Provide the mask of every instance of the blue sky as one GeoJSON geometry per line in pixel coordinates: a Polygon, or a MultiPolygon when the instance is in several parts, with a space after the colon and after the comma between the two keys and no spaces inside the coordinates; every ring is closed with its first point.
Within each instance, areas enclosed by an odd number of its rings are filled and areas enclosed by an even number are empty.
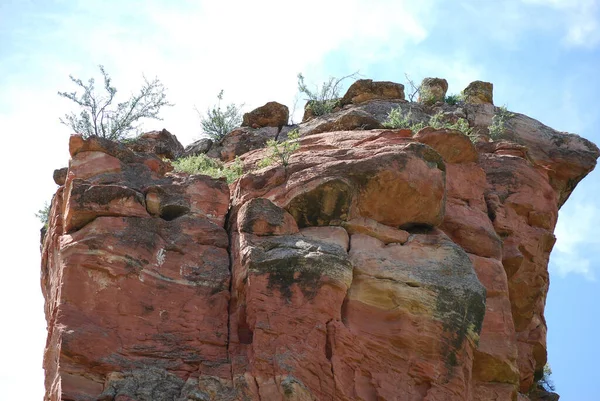
{"type": "MultiPolygon", "coordinates": [[[[164,121],[146,123],[147,130],[167,128],[186,145],[201,134],[194,106],[203,110],[214,102],[220,89],[225,89],[225,102],[245,103],[245,111],[275,99],[292,107],[296,93],[296,74],[302,71],[309,82],[319,82],[358,71],[367,78],[404,82],[404,72],[417,81],[429,75],[448,79],[451,92],[459,92],[473,79],[494,82],[495,103],[531,116],[559,130],[573,132],[600,144],[598,97],[600,90],[600,0],[411,1],[311,0],[296,3],[276,1],[118,1],[0,0],[0,126],[3,130],[3,155],[0,160],[3,189],[0,199],[3,221],[0,242],[3,275],[0,281],[0,306],[3,324],[0,333],[0,386],[3,399],[41,399],[43,392],[42,352],[45,342],[45,324],[39,280],[39,224],[33,215],[55,191],[51,171],[67,164],[69,130],[57,120],[72,109],[70,102],[55,95],[57,91],[71,91],[69,73],[84,79],[98,75],[97,65],[103,63],[123,97],[140,87],[143,74],[151,78],[157,75],[168,89],[169,99],[177,105],[163,112],[164,121]]],[[[597,399],[600,317],[596,306],[600,298],[600,202],[600,170],[587,176],[562,209],[556,233],[558,240],[551,258],[551,286],[547,304],[549,358],[556,386],[563,400],[591,401],[597,399]]]]}

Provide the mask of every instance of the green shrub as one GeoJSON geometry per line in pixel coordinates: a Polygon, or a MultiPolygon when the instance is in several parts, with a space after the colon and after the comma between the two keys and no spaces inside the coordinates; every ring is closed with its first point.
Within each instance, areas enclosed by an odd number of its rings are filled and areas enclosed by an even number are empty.
{"type": "Polygon", "coordinates": [[[215,159],[209,157],[204,154],[199,155],[184,157],[171,162],[175,171],[190,174],[201,174],[210,176],[214,178],[218,178],[225,177],[228,183],[232,183],[243,174],[243,164],[238,156],[230,165],[225,165],[221,162],[215,159]]]}
{"type": "Polygon", "coordinates": [[[437,129],[449,129],[461,131],[461,132],[470,137],[471,137],[473,129],[469,126],[469,124],[467,120],[463,118],[458,118],[454,123],[450,123],[444,120],[444,116],[442,112],[441,112],[434,115],[430,118],[429,125],[430,126],[437,129]]]}
{"type": "Polygon", "coordinates": [[[51,205],[49,202],[45,202],[43,208],[38,211],[35,215],[40,221],[43,224],[44,228],[48,228],[49,219],[49,215],[51,207],[51,205]]]}
{"type": "Polygon", "coordinates": [[[92,136],[97,136],[113,140],[120,141],[128,137],[133,130],[137,134],[139,130],[136,124],[140,119],[147,118],[161,120],[157,115],[163,106],[172,106],[166,99],[165,88],[156,77],[151,83],[144,77],[145,83],[137,95],[132,95],[130,99],[115,106],[112,105],[117,91],[115,87],[111,86],[111,79],[100,64],[100,69],[104,82],[103,88],[107,93],[103,95],[95,92],[94,78],[89,79],[86,85],[79,79],[70,76],[71,81],[84,90],[82,95],[75,92],[58,92],[59,96],[70,99],[83,109],[78,116],[74,113],[64,115],[65,119],[60,118],[60,122],[85,138],[92,136]]]}
{"type": "Polygon", "coordinates": [[[217,97],[219,102],[211,108],[208,108],[205,114],[200,113],[196,108],[196,111],[200,117],[201,126],[204,133],[206,134],[215,141],[221,140],[225,135],[241,125],[242,121],[242,116],[241,107],[234,104],[228,104],[224,110],[221,109],[221,103],[224,91],[222,89],[217,97]]]}
{"type": "Polygon", "coordinates": [[[446,96],[444,100],[445,102],[446,103],[450,105],[455,105],[459,102],[463,100],[463,98],[462,94],[452,94],[447,96],[446,96]]]}
{"type": "Polygon", "coordinates": [[[513,118],[515,115],[507,110],[506,106],[502,106],[497,113],[493,116],[491,125],[488,127],[489,131],[489,136],[494,140],[498,140],[505,134],[506,130],[506,125],[509,119],[513,118]]]}
{"type": "Polygon", "coordinates": [[[323,83],[320,88],[317,87],[314,91],[309,88],[302,73],[297,74],[298,82],[298,91],[306,96],[307,106],[311,111],[313,115],[318,116],[324,115],[332,112],[334,108],[339,105],[340,92],[342,83],[347,79],[356,77],[359,73],[354,73],[338,79],[334,77],[330,77],[329,80],[323,83]]]}
{"type": "Polygon", "coordinates": [[[267,146],[270,150],[270,154],[257,163],[260,168],[266,167],[278,161],[286,169],[289,164],[289,160],[292,154],[296,152],[300,148],[299,137],[299,131],[296,129],[289,132],[286,140],[279,142],[276,140],[270,140],[267,142],[267,146]]]}
{"type": "Polygon", "coordinates": [[[404,113],[401,107],[393,109],[389,112],[388,117],[382,124],[385,128],[398,129],[411,129],[414,133],[427,126],[422,122],[413,123],[411,119],[412,114],[411,111],[405,114],[404,113]]]}

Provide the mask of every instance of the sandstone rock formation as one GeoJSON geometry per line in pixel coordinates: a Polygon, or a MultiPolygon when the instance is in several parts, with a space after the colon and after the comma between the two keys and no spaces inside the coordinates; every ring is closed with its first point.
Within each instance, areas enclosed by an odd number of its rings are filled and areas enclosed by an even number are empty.
{"type": "Polygon", "coordinates": [[[382,96],[370,98],[300,125],[300,148],[285,167],[277,164],[258,169],[257,163],[268,154],[266,139],[285,138],[291,127],[234,130],[207,153],[228,162],[239,155],[246,173],[232,184],[205,176],[173,173],[169,164],[156,155],[97,138],[71,137],[69,169],[53,200],[42,252],[42,288],[46,301],[48,340],[44,358],[47,400],[429,400],[536,400],[548,396],[536,385],[546,361],[545,299],[549,284],[547,267],[558,211],[576,185],[593,169],[600,152],[594,144],[575,135],[560,133],[526,116],[514,115],[502,140],[488,143],[485,133],[495,111],[491,103],[430,106],[382,96]],[[403,129],[380,129],[389,111],[397,106],[410,110],[414,119],[426,122],[434,112],[467,119],[478,135],[471,138],[456,130],[425,128],[416,133],[403,129]]]}
{"type": "Polygon", "coordinates": [[[448,84],[445,79],[437,78],[426,78],[421,82],[419,97],[418,101],[424,103],[429,104],[433,104],[439,101],[444,101],[445,96],[448,88],[448,84]]]}
{"type": "Polygon", "coordinates": [[[281,127],[288,124],[289,112],[288,107],[276,102],[269,102],[264,105],[243,115],[243,119],[242,126],[255,128],[270,127],[281,127]]]}

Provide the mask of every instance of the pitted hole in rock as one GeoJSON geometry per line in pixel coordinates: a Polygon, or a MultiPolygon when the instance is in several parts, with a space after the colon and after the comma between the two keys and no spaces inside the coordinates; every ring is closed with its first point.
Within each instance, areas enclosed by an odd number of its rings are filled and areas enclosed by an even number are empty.
{"type": "Polygon", "coordinates": [[[411,234],[427,234],[431,233],[434,228],[434,227],[424,224],[420,224],[410,223],[401,226],[400,229],[406,230],[407,231],[411,234]]]}
{"type": "Polygon", "coordinates": [[[164,220],[171,221],[177,218],[186,214],[190,211],[188,207],[179,205],[166,205],[161,209],[160,213],[160,217],[164,220]]]}

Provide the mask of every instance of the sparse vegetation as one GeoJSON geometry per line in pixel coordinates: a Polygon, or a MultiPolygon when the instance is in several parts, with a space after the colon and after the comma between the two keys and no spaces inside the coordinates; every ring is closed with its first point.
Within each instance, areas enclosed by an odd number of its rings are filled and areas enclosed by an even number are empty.
{"type": "Polygon", "coordinates": [[[86,84],[79,79],[70,76],[71,81],[84,91],[80,96],[77,92],[58,92],[59,96],[70,99],[83,109],[78,116],[76,113],[66,114],[64,119],[60,119],[61,123],[69,127],[75,132],[85,137],[96,136],[119,141],[124,140],[133,133],[139,134],[139,127],[135,124],[145,118],[161,120],[158,116],[160,109],[165,106],[173,106],[166,99],[165,88],[157,78],[149,82],[144,76],[145,83],[139,92],[135,94],[127,101],[113,105],[117,91],[111,84],[111,79],[101,64],[99,67],[104,80],[103,87],[105,94],[97,93],[94,86],[95,82],[94,78],[90,78],[86,84]]]}
{"type": "Polygon", "coordinates": [[[461,132],[470,137],[471,137],[472,133],[472,129],[469,125],[468,121],[463,118],[459,118],[453,123],[448,122],[444,120],[444,114],[440,112],[432,116],[429,121],[429,126],[438,129],[449,129],[461,131],[461,132]]]}
{"type": "Polygon", "coordinates": [[[318,86],[315,90],[311,90],[306,83],[302,73],[297,74],[298,82],[298,91],[306,96],[307,106],[311,111],[313,115],[318,116],[324,115],[332,112],[339,104],[340,93],[343,81],[358,76],[358,72],[353,73],[338,79],[334,77],[330,77],[329,80],[323,83],[320,88],[318,86]]]}
{"type": "Polygon", "coordinates": [[[48,227],[49,220],[49,216],[51,205],[49,202],[45,202],[43,208],[38,211],[35,215],[40,221],[44,226],[44,229],[48,227]]]}
{"type": "Polygon", "coordinates": [[[242,121],[242,113],[241,109],[243,105],[228,104],[224,110],[221,109],[221,102],[223,99],[224,90],[221,90],[217,97],[218,101],[212,108],[208,108],[205,114],[202,113],[196,109],[199,116],[203,132],[215,141],[221,140],[225,135],[241,125],[242,121]]]}
{"type": "Polygon", "coordinates": [[[450,105],[455,105],[459,102],[463,100],[463,95],[461,94],[449,94],[451,95],[447,95],[444,100],[445,102],[446,103],[450,105]]]}
{"type": "Polygon", "coordinates": [[[415,101],[419,98],[421,90],[421,85],[416,85],[415,83],[410,77],[407,73],[404,73],[405,77],[407,81],[409,89],[405,87],[407,90],[406,94],[410,102],[414,102],[415,101]]]}
{"type": "Polygon", "coordinates": [[[276,162],[279,162],[286,169],[289,164],[289,160],[292,154],[296,152],[300,148],[299,137],[299,131],[296,129],[289,132],[286,140],[279,142],[276,140],[270,140],[267,142],[267,146],[270,150],[270,155],[264,158],[258,163],[258,167],[262,168],[271,165],[276,162]]]}
{"type": "Polygon", "coordinates": [[[399,107],[391,110],[386,121],[383,123],[383,127],[395,129],[410,129],[415,133],[426,126],[430,126],[437,129],[449,129],[458,130],[470,137],[472,136],[472,129],[466,119],[462,118],[458,118],[455,122],[451,123],[444,120],[444,116],[441,112],[431,116],[427,123],[421,122],[413,122],[410,111],[405,114],[402,109],[399,107]]]}
{"type": "Polygon", "coordinates": [[[489,136],[494,140],[498,140],[505,134],[506,130],[506,125],[509,120],[515,115],[507,110],[506,106],[501,106],[499,110],[492,119],[492,124],[488,127],[489,131],[489,136]]]}
{"type": "Polygon", "coordinates": [[[398,129],[409,129],[415,132],[419,131],[427,125],[422,122],[415,122],[411,119],[412,113],[411,111],[405,114],[401,107],[399,107],[391,110],[386,121],[382,124],[385,128],[398,129]]]}
{"type": "Polygon", "coordinates": [[[210,176],[214,178],[218,178],[225,177],[228,183],[232,183],[243,174],[243,165],[238,156],[232,163],[226,165],[219,161],[209,157],[204,154],[200,154],[200,155],[181,158],[171,162],[176,172],[183,172],[189,174],[201,174],[210,176]]]}
{"type": "Polygon", "coordinates": [[[556,389],[554,384],[551,378],[549,377],[552,375],[552,371],[550,365],[546,364],[544,367],[543,371],[543,375],[541,379],[539,380],[538,384],[542,386],[546,391],[550,392],[554,392],[556,389]]]}

